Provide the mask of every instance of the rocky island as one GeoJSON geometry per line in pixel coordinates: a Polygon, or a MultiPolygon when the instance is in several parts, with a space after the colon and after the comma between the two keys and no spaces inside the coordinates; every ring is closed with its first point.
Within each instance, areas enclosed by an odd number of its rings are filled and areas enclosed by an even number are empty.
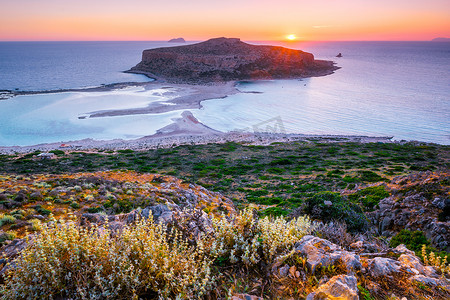
{"type": "Polygon", "coordinates": [[[236,38],[215,38],[207,41],[191,45],[144,50],[141,62],[128,72],[145,74],[153,78],[176,83],[204,83],[254,79],[266,79],[299,78],[328,75],[338,68],[332,61],[315,60],[313,54],[297,50],[277,46],[253,45],[245,43],[236,38]]]}
{"type": "Polygon", "coordinates": [[[185,38],[180,38],[182,37],[178,38],[174,38],[168,41],[170,43],[184,43],[187,42],[183,39],[185,38]]]}

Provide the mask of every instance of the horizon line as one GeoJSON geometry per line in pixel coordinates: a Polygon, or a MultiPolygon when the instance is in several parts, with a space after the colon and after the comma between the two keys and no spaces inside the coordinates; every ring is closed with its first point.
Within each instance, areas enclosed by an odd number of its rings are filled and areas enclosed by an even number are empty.
{"type": "MultiPolygon", "coordinates": [[[[290,43],[315,42],[432,42],[430,41],[439,42],[449,42],[447,41],[434,41],[435,38],[428,40],[296,40],[292,41],[279,39],[257,40],[245,40],[238,38],[242,41],[247,42],[279,42],[290,43]]],[[[0,40],[0,42],[169,42],[169,40],[0,40]]],[[[209,39],[197,40],[185,40],[186,43],[193,42],[201,42],[206,41],[213,38],[207,38],[209,39]]],[[[183,43],[172,43],[175,44],[184,44],[183,43]]],[[[450,40],[450,38],[446,38],[450,40]]]]}

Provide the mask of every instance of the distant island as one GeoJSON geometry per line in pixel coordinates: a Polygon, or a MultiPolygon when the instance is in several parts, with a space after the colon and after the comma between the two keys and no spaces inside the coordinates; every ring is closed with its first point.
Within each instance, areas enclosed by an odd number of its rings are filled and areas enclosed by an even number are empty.
{"type": "Polygon", "coordinates": [[[185,38],[181,38],[182,37],[178,38],[174,38],[168,41],[168,42],[173,43],[183,43],[187,42],[183,39],[185,38]]]}
{"type": "Polygon", "coordinates": [[[220,82],[237,80],[258,79],[302,78],[327,75],[338,69],[332,61],[315,60],[313,54],[297,50],[277,46],[253,45],[245,43],[236,38],[226,38],[222,37],[191,45],[143,50],[142,61],[127,72],[145,74],[150,77],[176,83],[188,83],[192,84],[199,83],[220,82]]]}
{"type": "Polygon", "coordinates": [[[435,38],[431,41],[438,42],[450,42],[450,38],[438,37],[439,38],[435,38]]]}

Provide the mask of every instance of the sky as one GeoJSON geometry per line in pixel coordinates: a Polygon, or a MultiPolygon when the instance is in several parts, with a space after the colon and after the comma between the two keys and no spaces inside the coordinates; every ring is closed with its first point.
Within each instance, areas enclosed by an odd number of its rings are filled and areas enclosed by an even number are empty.
{"type": "Polygon", "coordinates": [[[450,0],[255,0],[76,0],[0,0],[1,13],[0,24],[0,41],[45,41],[76,40],[165,40],[181,36],[187,40],[202,40],[219,36],[238,37],[244,40],[255,41],[284,40],[290,35],[298,41],[374,40],[430,40],[436,37],[450,37],[450,0]]]}

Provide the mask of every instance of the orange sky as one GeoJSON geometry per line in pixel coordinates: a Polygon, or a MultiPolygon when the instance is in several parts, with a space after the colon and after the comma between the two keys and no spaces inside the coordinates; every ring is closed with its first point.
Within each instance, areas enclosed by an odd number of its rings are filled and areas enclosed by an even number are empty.
{"type": "Polygon", "coordinates": [[[107,0],[80,0],[71,2],[60,0],[0,0],[2,11],[0,22],[0,41],[21,40],[165,40],[175,37],[183,37],[188,40],[202,40],[217,36],[238,37],[244,40],[283,40],[288,34],[293,34],[300,40],[429,40],[436,37],[450,37],[450,0],[308,0],[225,0],[221,1],[209,0],[107,0]]]}

